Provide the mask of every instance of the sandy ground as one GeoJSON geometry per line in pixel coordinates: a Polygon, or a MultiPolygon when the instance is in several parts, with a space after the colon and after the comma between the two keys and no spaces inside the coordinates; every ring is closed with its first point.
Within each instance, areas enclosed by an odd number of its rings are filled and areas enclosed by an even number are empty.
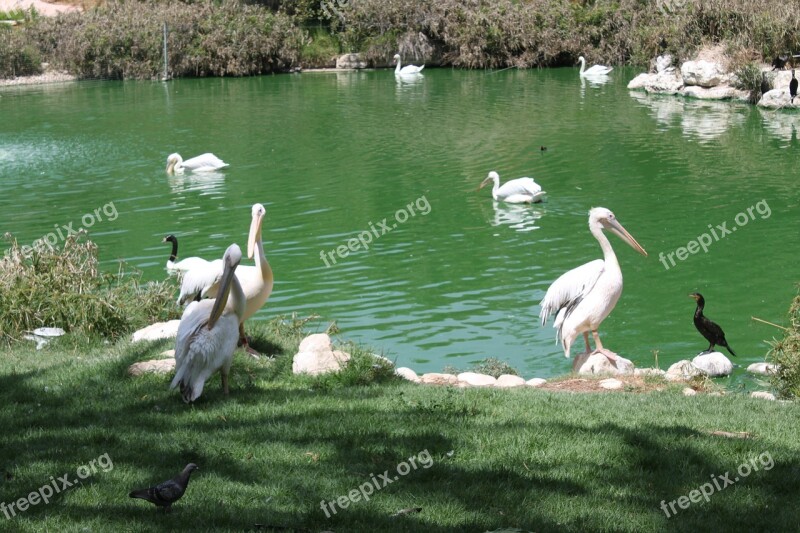
{"type": "Polygon", "coordinates": [[[9,11],[19,9],[27,10],[32,6],[41,14],[47,16],[53,16],[59,13],[64,12],[79,11],[79,7],[68,5],[60,5],[52,4],[39,0],[0,0],[0,11],[9,11]]]}

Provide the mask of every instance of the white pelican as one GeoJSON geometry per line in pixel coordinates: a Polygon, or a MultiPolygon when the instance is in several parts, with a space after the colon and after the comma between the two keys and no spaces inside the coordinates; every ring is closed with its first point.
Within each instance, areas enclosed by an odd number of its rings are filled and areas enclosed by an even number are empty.
{"type": "MultiPolygon", "coordinates": [[[[245,346],[247,351],[253,355],[257,355],[247,344],[247,340],[244,333],[243,322],[257,312],[266,302],[272,291],[274,280],[272,269],[264,253],[262,238],[262,223],[265,212],[264,205],[256,203],[251,207],[251,222],[248,240],[248,258],[255,258],[255,266],[241,265],[236,269],[236,276],[243,290],[246,301],[246,307],[240,322],[240,340],[245,346]]],[[[186,272],[182,281],[178,303],[182,305],[192,300],[207,297],[215,297],[222,272],[221,263],[211,262],[205,266],[186,272]]]]}
{"type": "Polygon", "coordinates": [[[500,186],[499,183],[499,176],[497,172],[491,171],[481,184],[478,191],[491,182],[495,183],[493,184],[492,195],[495,200],[510,203],[532,203],[541,202],[546,193],[532,178],[526,177],[511,180],[500,186]]]}
{"type": "MultiPolygon", "coordinates": [[[[171,274],[188,271],[197,268],[207,267],[210,262],[199,257],[192,257],[186,258],[178,262],[176,262],[178,250],[178,243],[177,238],[171,234],[163,238],[162,242],[172,242],[172,250],[166,265],[167,271],[171,274]]],[[[214,260],[214,262],[219,263],[221,270],[221,260],[214,260]]]]}
{"type": "Polygon", "coordinates": [[[591,352],[588,332],[592,332],[595,341],[596,351],[602,353],[612,361],[617,361],[617,355],[603,347],[598,334],[598,327],[614,308],[622,292],[623,280],[619,264],[609,241],[601,230],[607,229],[616,234],[642,255],[648,256],[646,252],[630,234],[622,226],[611,211],[605,208],[597,207],[589,211],[589,228],[603,250],[604,258],[592,261],[569,271],[559,277],[549,288],[540,305],[540,318],[543,326],[551,314],[556,314],[554,326],[558,330],[557,339],[562,344],[565,356],[569,358],[571,345],[580,333],[583,333],[586,346],[586,353],[591,352]]]}
{"type": "Polygon", "coordinates": [[[206,381],[215,371],[220,370],[224,394],[228,394],[228,374],[237,344],[239,323],[244,313],[245,305],[244,293],[234,273],[241,259],[241,251],[237,244],[232,244],[226,251],[222,260],[224,265],[216,298],[212,300],[203,300],[190,303],[184,311],[178,328],[175,352],[176,372],[169,388],[180,386],[181,393],[185,402],[193,402],[201,395],[206,381]]]}
{"type": "Polygon", "coordinates": [[[407,65],[401,68],[401,59],[399,54],[395,54],[393,57],[396,63],[395,74],[397,76],[406,76],[418,74],[424,69],[424,65],[420,67],[412,65],[407,65]]]}
{"type": "Polygon", "coordinates": [[[594,77],[608,75],[613,69],[613,67],[603,66],[605,65],[594,65],[588,69],[585,69],[585,59],[583,56],[579,56],[579,61],[581,65],[580,71],[579,73],[580,77],[594,77]]]}
{"type": "Polygon", "coordinates": [[[166,171],[169,174],[178,173],[182,173],[187,169],[196,172],[205,172],[214,171],[229,165],[211,153],[206,153],[184,161],[178,153],[168,155],[166,171]]]}

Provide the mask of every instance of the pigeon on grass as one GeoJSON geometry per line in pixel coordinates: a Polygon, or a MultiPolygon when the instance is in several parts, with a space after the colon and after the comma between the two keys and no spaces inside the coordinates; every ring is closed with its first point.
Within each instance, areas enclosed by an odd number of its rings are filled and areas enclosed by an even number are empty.
{"type": "Polygon", "coordinates": [[[154,486],[145,489],[135,490],[129,493],[129,497],[144,499],[154,504],[159,507],[163,507],[166,513],[171,510],[171,505],[182,497],[185,492],[188,485],[191,472],[199,468],[193,463],[189,463],[177,476],[169,480],[154,486]]]}

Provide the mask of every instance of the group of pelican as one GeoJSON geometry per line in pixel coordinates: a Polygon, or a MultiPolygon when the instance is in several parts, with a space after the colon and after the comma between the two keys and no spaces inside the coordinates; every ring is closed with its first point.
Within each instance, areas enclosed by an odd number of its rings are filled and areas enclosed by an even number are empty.
{"type": "Polygon", "coordinates": [[[272,270],[264,252],[262,237],[262,224],[266,211],[263,205],[257,203],[252,206],[247,248],[247,257],[254,260],[255,265],[240,265],[242,253],[238,245],[232,244],[227,248],[222,258],[210,261],[197,257],[190,257],[177,262],[178,242],[174,235],[165,236],[164,242],[171,242],[172,250],[166,265],[168,271],[180,274],[182,278],[178,303],[186,306],[179,324],[175,350],[176,372],[170,388],[179,386],[184,401],[193,402],[201,395],[206,380],[219,369],[221,373],[223,392],[228,395],[228,375],[237,343],[254,356],[259,355],[249,346],[243,323],[264,305],[272,292],[274,280],[272,270]]]}

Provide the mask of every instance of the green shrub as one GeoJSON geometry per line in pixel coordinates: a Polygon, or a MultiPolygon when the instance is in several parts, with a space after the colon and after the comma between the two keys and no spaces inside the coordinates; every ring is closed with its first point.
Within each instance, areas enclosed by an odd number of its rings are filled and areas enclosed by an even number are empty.
{"type": "Polygon", "coordinates": [[[12,244],[0,261],[0,341],[7,344],[20,339],[25,332],[44,326],[60,327],[67,331],[91,337],[115,339],[149,323],[179,317],[179,310],[174,302],[175,285],[166,282],[141,284],[141,273],[126,274],[121,264],[118,274],[109,274],[99,271],[96,244],[83,238],[84,232],[67,237],[62,249],[43,246],[22,248],[10,235],[5,236],[12,244]]]}
{"type": "Polygon", "coordinates": [[[489,357],[474,364],[466,370],[461,370],[450,365],[446,366],[443,370],[444,373],[457,374],[464,372],[473,372],[492,376],[496,378],[504,374],[519,375],[517,370],[504,361],[493,357],[489,357]]]}
{"type": "Polygon", "coordinates": [[[13,78],[19,76],[32,75],[41,73],[41,57],[38,48],[34,45],[28,42],[26,34],[13,28],[0,26],[0,78],[13,78]]]}
{"type": "MultiPolygon", "coordinates": [[[[750,62],[737,69],[735,73],[736,76],[734,86],[738,89],[749,92],[749,102],[756,103],[761,99],[761,87],[762,81],[766,75],[756,63],[750,62]]],[[[768,77],[766,82],[771,86],[768,77]]]]}
{"type": "Polygon", "coordinates": [[[790,325],[786,330],[783,339],[773,342],[769,355],[771,359],[778,367],[777,371],[771,378],[772,383],[781,397],[786,398],[795,398],[800,397],[800,292],[794,299],[790,307],[789,313],[790,325]]]}

